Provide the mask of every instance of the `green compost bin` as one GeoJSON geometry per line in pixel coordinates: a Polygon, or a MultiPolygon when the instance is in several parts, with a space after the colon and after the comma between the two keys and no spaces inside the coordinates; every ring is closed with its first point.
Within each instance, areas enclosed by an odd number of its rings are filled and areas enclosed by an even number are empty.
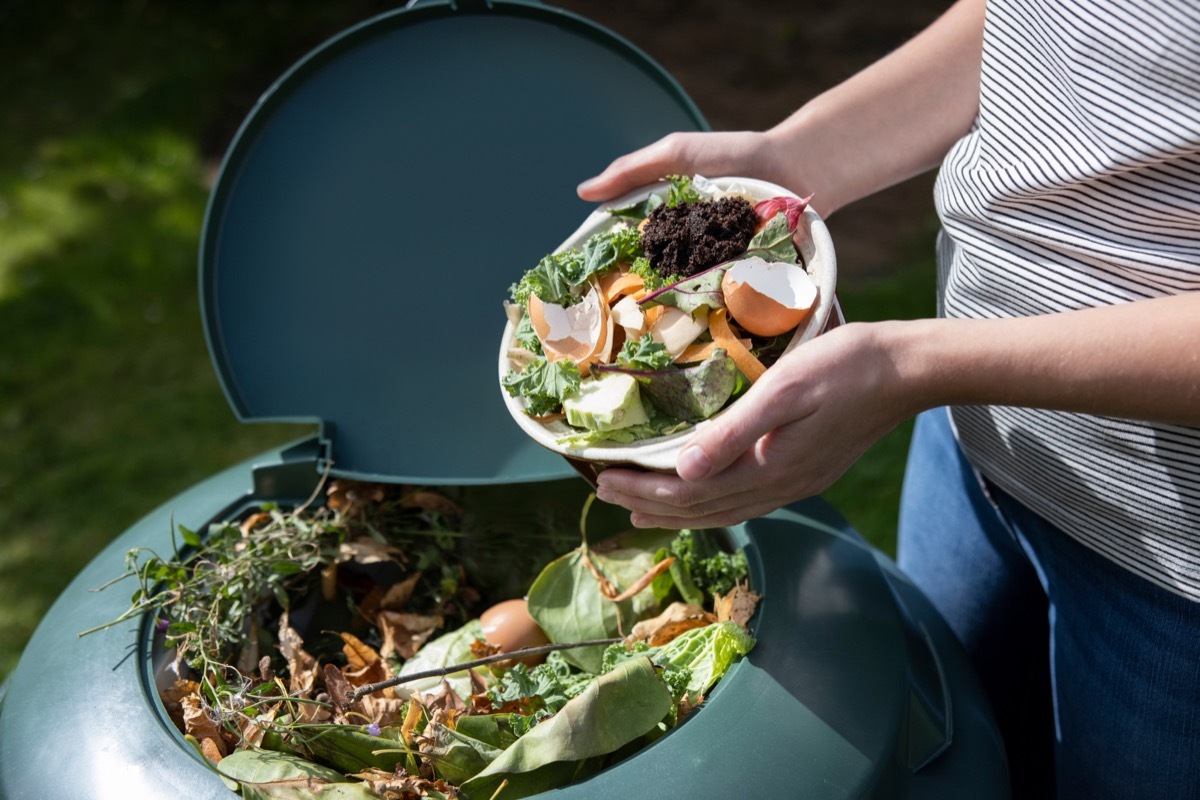
{"type": "MultiPolygon", "coordinates": [[[[173,498],[121,535],[75,578],[46,615],[0,694],[0,798],[231,798],[231,792],[176,731],[157,696],[151,623],[144,619],[81,638],[76,634],[116,618],[128,604],[124,591],[93,592],[124,571],[125,552],[136,546],[170,552],[172,524],[199,530],[265,502],[303,503],[324,472],[349,478],[434,485],[505,484],[533,499],[547,481],[580,481],[566,461],[530,443],[506,415],[495,378],[495,356],[504,321],[500,303],[515,275],[558,244],[591,209],[574,199],[574,185],[619,155],[674,130],[705,130],[701,114],[670,76],[629,44],[584,19],[536,2],[419,2],[349,29],[304,57],[263,96],[230,147],[211,198],[200,248],[200,295],[204,324],[217,374],[239,419],[316,421],[318,435],[233,467],[173,498]],[[314,379],[336,362],[338,381],[314,379]]],[[[761,602],[750,627],[759,644],[718,685],[696,715],[649,747],[596,776],[546,795],[565,798],[621,797],[994,798],[1010,797],[1004,754],[991,712],[959,645],[931,605],[885,556],[867,546],[829,505],[812,499],[728,530],[732,544],[744,548],[761,602]]]]}

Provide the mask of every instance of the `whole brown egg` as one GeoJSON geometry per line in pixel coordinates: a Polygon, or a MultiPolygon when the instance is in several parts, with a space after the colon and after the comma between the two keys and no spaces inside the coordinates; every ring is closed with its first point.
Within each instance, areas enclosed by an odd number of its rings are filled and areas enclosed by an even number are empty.
{"type": "MultiPolygon", "coordinates": [[[[497,603],[483,612],[480,617],[480,621],[485,639],[491,644],[500,648],[504,652],[548,644],[551,642],[529,613],[527,604],[525,599],[518,598],[497,603]]],[[[518,660],[531,667],[544,661],[545,655],[533,655],[518,660]]]]}

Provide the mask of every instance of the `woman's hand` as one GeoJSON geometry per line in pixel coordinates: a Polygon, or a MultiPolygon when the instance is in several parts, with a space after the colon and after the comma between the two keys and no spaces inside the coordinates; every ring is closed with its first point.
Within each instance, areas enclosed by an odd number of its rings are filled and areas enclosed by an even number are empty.
{"type": "Polygon", "coordinates": [[[896,370],[878,333],[882,326],[867,324],[843,325],[795,349],[770,368],[760,380],[722,415],[698,431],[677,462],[678,476],[608,468],[598,478],[598,497],[632,510],[632,523],[639,527],[694,528],[731,525],[765,514],[798,499],[818,494],[839,478],[866,449],[916,410],[901,402],[896,370]]]}
{"type": "Polygon", "coordinates": [[[616,159],[599,175],[586,181],[578,187],[578,194],[584,200],[599,202],[617,197],[637,187],[652,183],[672,174],[701,175],[714,177],[730,175],[756,178],[778,182],[781,178],[775,162],[774,147],[768,136],[760,132],[735,132],[673,133],[643,148],[616,159]]]}

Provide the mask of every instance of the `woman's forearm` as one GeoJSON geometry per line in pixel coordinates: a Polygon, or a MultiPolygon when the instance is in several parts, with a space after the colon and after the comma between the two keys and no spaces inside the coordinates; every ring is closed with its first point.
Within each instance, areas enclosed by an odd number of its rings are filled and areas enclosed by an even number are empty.
{"type": "Polygon", "coordinates": [[[1200,296],[1199,292],[1098,308],[1001,320],[943,319],[880,323],[876,334],[886,351],[909,413],[943,405],[991,404],[1044,408],[1183,425],[1200,425],[1200,296]]]}
{"type": "Polygon", "coordinates": [[[960,0],[938,20],[900,48],[829,91],[819,95],[766,134],[776,179],[785,185],[805,187],[815,195],[813,204],[824,216],[849,203],[935,167],[952,145],[970,129],[978,110],[985,0],[960,0]]]}

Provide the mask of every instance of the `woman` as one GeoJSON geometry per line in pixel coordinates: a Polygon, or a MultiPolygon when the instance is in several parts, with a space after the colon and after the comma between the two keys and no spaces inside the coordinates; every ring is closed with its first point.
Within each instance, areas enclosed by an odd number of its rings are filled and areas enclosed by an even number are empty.
{"type": "Polygon", "coordinates": [[[815,98],[770,131],[672,135],[618,160],[578,189],[584,200],[602,201],[668,174],[741,175],[772,180],[807,196],[822,214],[941,164],[935,198],[944,229],[939,241],[939,319],[843,325],[791,352],[679,456],[676,476],[608,469],[599,476],[599,497],[629,508],[636,526],[694,527],[730,525],[826,489],[870,446],[902,420],[919,414],[906,475],[899,545],[899,563],[934,601],[970,652],[990,693],[1008,745],[1016,797],[1200,798],[1200,6],[1187,0],[1141,3],[1088,0],[960,0],[922,34],[853,78],[815,98]]]}

